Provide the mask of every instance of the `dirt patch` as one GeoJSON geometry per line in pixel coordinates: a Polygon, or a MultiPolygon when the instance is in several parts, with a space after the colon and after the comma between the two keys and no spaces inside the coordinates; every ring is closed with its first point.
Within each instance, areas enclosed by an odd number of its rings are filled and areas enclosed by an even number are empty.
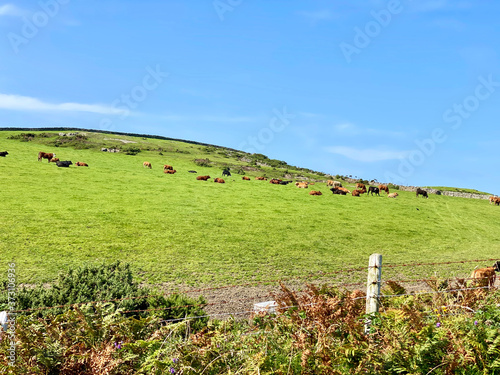
{"type": "Polygon", "coordinates": [[[136,143],[138,142],[128,140],[120,139],[108,138],[104,138],[104,140],[110,140],[119,141],[126,144],[131,143],[136,143]]]}

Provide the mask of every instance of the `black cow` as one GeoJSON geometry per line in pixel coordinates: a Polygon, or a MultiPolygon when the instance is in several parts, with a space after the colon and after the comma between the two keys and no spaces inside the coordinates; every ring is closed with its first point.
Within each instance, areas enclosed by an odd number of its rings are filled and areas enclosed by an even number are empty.
{"type": "Polygon", "coordinates": [[[231,176],[231,174],[229,170],[229,168],[225,168],[222,172],[222,176],[231,176]]]}
{"type": "Polygon", "coordinates": [[[57,161],[56,163],[58,167],[68,167],[73,164],[71,161],[57,161]]]}
{"type": "Polygon", "coordinates": [[[337,189],[338,188],[332,188],[329,190],[331,190],[333,194],[344,195],[348,194],[345,191],[337,189]]]}
{"type": "Polygon", "coordinates": [[[197,173],[197,172],[193,170],[190,170],[187,172],[192,173],[197,173]]]}
{"type": "Polygon", "coordinates": [[[422,195],[422,197],[424,197],[428,199],[428,195],[427,191],[423,190],[424,189],[417,188],[416,193],[416,197],[419,197],[417,196],[422,195]]]}
{"type": "Polygon", "coordinates": [[[366,195],[369,195],[371,193],[372,196],[375,192],[376,195],[380,196],[379,192],[379,188],[378,187],[370,186],[368,190],[368,194],[366,195]]]}
{"type": "Polygon", "coordinates": [[[6,151],[2,152],[0,152],[0,156],[2,157],[6,157],[4,156],[8,155],[8,152],[6,151]]]}
{"type": "Polygon", "coordinates": [[[282,185],[286,185],[293,182],[294,181],[289,180],[291,181],[280,181],[279,184],[282,185]]]}

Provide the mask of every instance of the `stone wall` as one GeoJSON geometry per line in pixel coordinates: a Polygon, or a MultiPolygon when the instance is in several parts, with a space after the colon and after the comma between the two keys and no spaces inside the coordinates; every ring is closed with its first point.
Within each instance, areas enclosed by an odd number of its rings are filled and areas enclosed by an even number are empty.
{"type": "MultiPolygon", "coordinates": [[[[440,195],[444,195],[449,196],[465,198],[480,199],[487,199],[490,197],[487,195],[461,192],[443,191],[430,188],[426,188],[423,190],[425,190],[429,193],[440,195]]],[[[417,187],[413,186],[404,186],[400,185],[398,190],[407,191],[416,191],[417,187]]]]}

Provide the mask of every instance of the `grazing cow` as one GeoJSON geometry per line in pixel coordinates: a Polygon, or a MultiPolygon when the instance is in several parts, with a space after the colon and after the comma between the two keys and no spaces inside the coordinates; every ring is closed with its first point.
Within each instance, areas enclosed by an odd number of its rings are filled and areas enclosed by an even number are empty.
{"type": "Polygon", "coordinates": [[[346,193],[346,194],[350,194],[352,192],[347,189],[348,188],[342,187],[338,187],[337,189],[346,193]]]}
{"type": "Polygon", "coordinates": [[[398,195],[398,193],[396,192],[392,193],[391,193],[387,195],[389,198],[396,198],[398,195]]]}
{"type": "Polygon", "coordinates": [[[366,188],[365,184],[364,184],[360,182],[359,181],[356,185],[356,188],[360,190],[366,190],[366,188]]]}
{"type": "Polygon", "coordinates": [[[143,163],[143,167],[148,167],[146,168],[152,169],[152,166],[150,162],[146,161],[143,163]]]}
{"type": "Polygon", "coordinates": [[[366,193],[366,190],[359,190],[357,189],[352,191],[352,196],[360,196],[362,194],[366,193]]]}
{"type": "Polygon", "coordinates": [[[424,189],[417,188],[416,193],[416,197],[419,197],[419,195],[423,195],[421,196],[424,197],[428,199],[428,195],[427,191],[423,190],[424,189]]]}
{"type": "Polygon", "coordinates": [[[283,180],[273,178],[273,179],[270,180],[269,183],[274,184],[281,184],[279,183],[283,180]]]}
{"type": "Polygon", "coordinates": [[[190,170],[187,172],[192,173],[197,173],[197,172],[193,170],[190,170]]]}
{"type": "Polygon", "coordinates": [[[294,181],[288,180],[290,181],[280,181],[279,184],[282,185],[286,185],[293,182],[294,181]]]}
{"type": "Polygon", "coordinates": [[[215,177],[214,182],[219,183],[225,183],[225,181],[221,178],[216,178],[215,177]]]}
{"type": "Polygon", "coordinates": [[[56,162],[56,164],[58,167],[68,167],[73,164],[71,161],[60,161],[56,162]]]}
{"type": "Polygon", "coordinates": [[[210,177],[211,176],[206,175],[208,176],[197,176],[196,179],[199,180],[207,181],[210,177]]]}
{"type": "Polygon", "coordinates": [[[302,188],[307,189],[308,187],[308,183],[306,182],[296,182],[296,186],[299,188],[302,188]]]}
{"type": "Polygon", "coordinates": [[[267,180],[267,178],[263,177],[255,177],[256,180],[267,180]]]}
{"type": "Polygon", "coordinates": [[[83,162],[76,162],[76,164],[74,165],[79,166],[83,166],[88,167],[88,164],[83,162]]]}
{"type": "Polygon", "coordinates": [[[173,167],[170,165],[164,165],[163,168],[164,172],[166,170],[173,170],[173,167]]]}
{"type": "Polygon", "coordinates": [[[47,159],[50,164],[50,160],[56,156],[55,153],[51,153],[39,152],[38,155],[38,161],[41,161],[43,159],[47,159]]]}
{"type": "Polygon", "coordinates": [[[322,195],[321,191],[315,191],[313,190],[309,192],[309,195],[318,195],[318,196],[322,195]]]}
{"type": "Polygon", "coordinates": [[[494,204],[498,206],[499,204],[500,206],[500,199],[499,197],[495,197],[494,202],[494,204]]]}
{"type": "Polygon", "coordinates": [[[489,203],[491,204],[496,203],[496,201],[500,198],[496,196],[490,196],[489,199],[489,203]]]}
{"type": "Polygon", "coordinates": [[[53,158],[49,160],[49,163],[52,162],[54,163],[61,160],[58,158],[53,158]]]}
{"type": "Polygon", "coordinates": [[[334,181],[332,180],[327,180],[327,187],[330,186],[334,186],[334,181]]]}
{"type": "Polygon", "coordinates": [[[247,176],[243,176],[242,179],[243,180],[249,180],[251,179],[247,176]]]}
{"type": "Polygon", "coordinates": [[[380,191],[385,191],[388,195],[389,193],[389,189],[387,185],[384,185],[382,184],[378,186],[378,187],[380,191]]]}
{"type": "Polygon", "coordinates": [[[368,190],[368,194],[366,195],[370,195],[370,192],[372,196],[374,193],[379,196],[380,196],[379,192],[379,188],[378,187],[370,186],[368,190]]]}
{"type": "Polygon", "coordinates": [[[478,286],[487,286],[490,288],[494,286],[496,278],[496,272],[500,272],[500,261],[498,261],[491,267],[483,268],[474,270],[471,275],[471,278],[474,279],[474,284],[478,286]]]}
{"type": "Polygon", "coordinates": [[[167,174],[175,174],[176,172],[176,170],[164,170],[164,173],[167,174]]]}
{"type": "Polygon", "coordinates": [[[231,174],[229,170],[229,168],[225,168],[222,172],[222,176],[229,176],[227,177],[231,176],[231,174]]]}
{"type": "Polygon", "coordinates": [[[4,157],[9,154],[8,153],[7,151],[6,151],[2,152],[0,152],[0,157],[4,157]]]}
{"type": "Polygon", "coordinates": [[[334,188],[329,189],[331,190],[333,194],[344,195],[348,194],[346,192],[346,191],[334,187],[334,188]]]}

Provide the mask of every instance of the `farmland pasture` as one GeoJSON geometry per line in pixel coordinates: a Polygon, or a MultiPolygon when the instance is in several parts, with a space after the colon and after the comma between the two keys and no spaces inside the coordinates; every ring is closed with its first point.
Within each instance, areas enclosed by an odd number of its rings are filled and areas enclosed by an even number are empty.
{"type": "Polygon", "coordinates": [[[500,217],[500,209],[483,200],[430,195],[429,199],[416,198],[414,193],[401,191],[398,199],[388,199],[383,192],[380,197],[364,196],[358,197],[332,195],[324,183],[317,183],[313,189],[323,191],[323,196],[308,196],[308,190],[298,189],[292,184],[281,186],[253,179],[258,174],[281,177],[284,171],[267,168],[250,174],[252,181],[243,181],[238,173],[225,179],[226,185],[195,180],[196,175],[221,176],[221,168],[196,166],[192,160],[207,157],[214,161],[245,165],[245,163],[212,151],[208,152],[205,146],[162,140],[98,134],[91,134],[104,147],[120,141],[104,141],[104,138],[136,140],[138,146],[152,149],[135,155],[101,152],[98,148],[80,149],[48,146],[49,138],[23,142],[6,138],[19,132],[2,131],[0,135],[0,151],[8,150],[9,156],[0,159],[1,196],[0,215],[0,253],[4,262],[15,261],[19,283],[50,282],[61,271],[85,262],[97,263],[121,260],[128,262],[143,281],[151,283],[163,282],[192,285],[219,284],[293,276],[303,276],[313,272],[327,272],[352,266],[363,267],[371,253],[380,252],[389,263],[402,263],[477,259],[498,257],[500,246],[497,229],[500,217]],[[36,162],[38,151],[55,152],[61,160],[84,161],[89,167],[58,168],[47,161],[36,162]],[[178,173],[166,176],[162,170],[163,163],[173,165],[178,173]],[[152,162],[152,170],[142,167],[145,160],[152,162]],[[154,150],[161,146],[163,155],[154,150]],[[198,174],[188,173],[193,168],[198,174]]]}

